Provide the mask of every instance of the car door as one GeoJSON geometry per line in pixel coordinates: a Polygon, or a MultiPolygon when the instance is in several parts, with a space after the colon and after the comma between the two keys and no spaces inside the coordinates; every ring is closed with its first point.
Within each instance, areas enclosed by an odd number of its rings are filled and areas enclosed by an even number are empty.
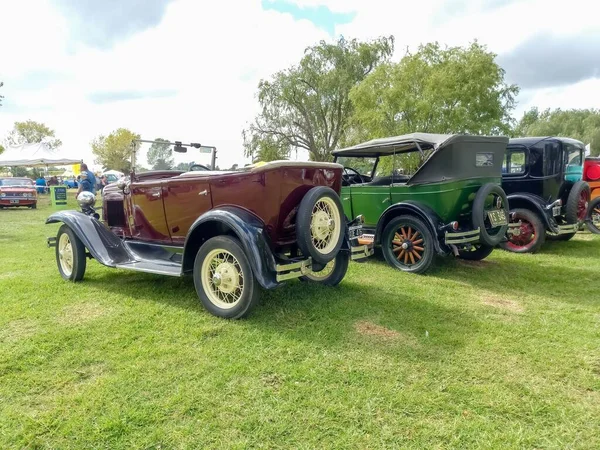
{"type": "Polygon", "coordinates": [[[162,189],[162,184],[161,180],[149,180],[147,181],[137,181],[130,184],[130,190],[132,209],[132,220],[130,220],[130,230],[132,238],[146,241],[150,241],[160,243],[171,243],[171,238],[167,226],[163,201],[162,189]]]}
{"type": "Polygon", "coordinates": [[[352,206],[352,211],[354,215],[363,214],[365,221],[366,228],[375,228],[382,214],[391,205],[391,187],[393,168],[393,155],[388,155],[379,157],[379,158],[370,182],[350,186],[350,199],[352,206]]]}
{"type": "Polygon", "coordinates": [[[169,179],[164,188],[164,200],[166,219],[169,233],[174,244],[184,244],[188,232],[191,226],[198,217],[212,208],[212,198],[209,180],[208,176],[178,177],[169,179]]]}

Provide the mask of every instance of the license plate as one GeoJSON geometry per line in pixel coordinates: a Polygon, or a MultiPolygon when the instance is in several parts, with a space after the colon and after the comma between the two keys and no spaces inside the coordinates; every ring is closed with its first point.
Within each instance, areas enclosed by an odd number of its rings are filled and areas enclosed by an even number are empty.
{"type": "Polygon", "coordinates": [[[557,216],[561,215],[561,206],[555,206],[552,208],[552,212],[553,216],[557,216]]]}
{"type": "Polygon", "coordinates": [[[349,239],[355,239],[363,235],[363,232],[362,225],[356,225],[354,226],[350,226],[348,230],[349,232],[349,239]]]}
{"type": "Polygon", "coordinates": [[[18,199],[11,199],[10,202],[12,204],[17,204],[21,201],[18,199]]]}
{"type": "Polygon", "coordinates": [[[488,216],[492,227],[496,227],[500,226],[507,225],[506,213],[504,209],[499,209],[492,211],[488,211],[488,216]]]}

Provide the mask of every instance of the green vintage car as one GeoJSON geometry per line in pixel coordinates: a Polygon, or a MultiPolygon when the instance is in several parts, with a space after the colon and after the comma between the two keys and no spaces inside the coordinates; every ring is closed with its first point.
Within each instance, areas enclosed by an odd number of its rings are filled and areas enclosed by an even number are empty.
{"type": "Polygon", "coordinates": [[[430,267],[436,254],[444,255],[453,254],[462,259],[481,260],[488,256],[496,245],[505,240],[508,229],[509,211],[507,197],[501,186],[501,174],[503,157],[508,141],[506,137],[495,137],[415,133],[407,135],[377,139],[332,152],[336,161],[344,166],[342,201],[346,217],[364,216],[365,235],[360,239],[365,243],[369,240],[379,247],[388,263],[402,271],[422,273],[430,267]]]}

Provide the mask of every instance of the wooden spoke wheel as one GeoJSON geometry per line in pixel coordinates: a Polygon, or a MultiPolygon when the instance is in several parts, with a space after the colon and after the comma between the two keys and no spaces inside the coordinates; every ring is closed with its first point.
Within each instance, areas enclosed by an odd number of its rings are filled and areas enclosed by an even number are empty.
{"type": "Polygon", "coordinates": [[[404,215],[392,219],[385,227],[381,241],[382,248],[385,259],[389,264],[398,269],[403,271],[417,273],[422,273],[429,269],[433,261],[435,251],[432,233],[424,222],[414,216],[404,215]]]}

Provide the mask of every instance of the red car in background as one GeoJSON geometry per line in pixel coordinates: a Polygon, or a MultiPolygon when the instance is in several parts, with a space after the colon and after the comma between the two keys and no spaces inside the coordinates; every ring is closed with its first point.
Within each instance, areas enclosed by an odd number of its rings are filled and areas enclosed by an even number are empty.
{"type": "Polygon", "coordinates": [[[33,181],[30,178],[4,177],[0,179],[0,209],[7,207],[14,207],[25,206],[34,209],[37,207],[37,198],[36,189],[33,181]]]}

